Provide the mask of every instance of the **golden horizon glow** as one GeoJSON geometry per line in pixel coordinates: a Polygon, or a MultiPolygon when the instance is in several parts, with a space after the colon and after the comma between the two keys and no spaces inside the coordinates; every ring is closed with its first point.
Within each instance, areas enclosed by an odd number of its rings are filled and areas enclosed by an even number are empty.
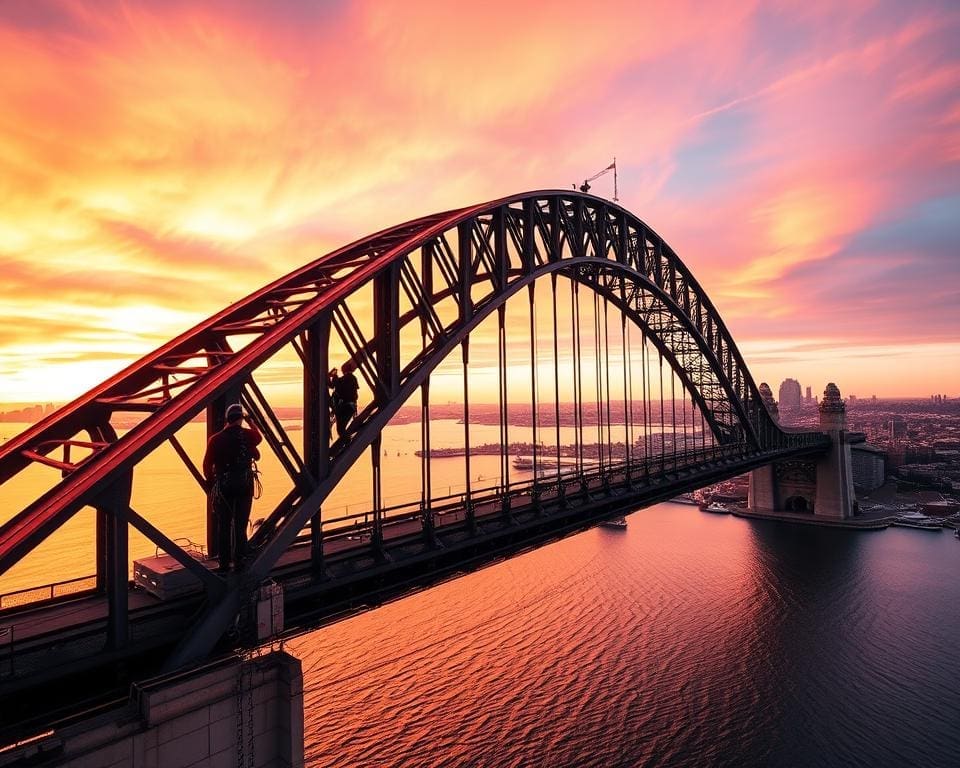
{"type": "MultiPolygon", "coordinates": [[[[755,5],[603,2],[584,24],[582,5],[559,1],[551,10],[496,2],[464,23],[462,8],[443,3],[390,1],[163,4],[118,0],[52,2],[0,5],[0,195],[0,320],[0,403],[66,402],[194,324],[279,276],[358,237],[421,215],[534,189],[568,188],[618,157],[620,202],[669,241],[716,304],[756,379],[774,384],[790,375],[819,393],[828,380],[863,396],[960,394],[960,172],[960,98],[957,94],[959,10],[949,2],[755,5]]],[[[613,180],[603,178],[592,191],[611,197],[613,180]]]]}

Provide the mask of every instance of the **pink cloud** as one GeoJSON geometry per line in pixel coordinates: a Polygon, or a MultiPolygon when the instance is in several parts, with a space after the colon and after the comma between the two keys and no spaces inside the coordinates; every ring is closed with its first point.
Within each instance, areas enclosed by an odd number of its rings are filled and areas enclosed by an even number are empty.
{"type": "MultiPolygon", "coordinates": [[[[903,215],[904,210],[930,196],[956,193],[955,175],[948,170],[956,155],[956,136],[949,117],[952,108],[941,88],[953,66],[942,63],[951,56],[937,37],[941,19],[923,17],[901,29],[885,30],[837,49],[827,34],[828,56],[809,53],[814,61],[723,107],[742,114],[745,136],[742,146],[728,159],[729,167],[746,171],[732,176],[719,193],[688,212],[678,205],[670,213],[663,231],[687,258],[735,330],[735,336],[747,339],[762,332],[835,334],[839,325],[862,340],[869,337],[870,322],[855,314],[843,319],[843,304],[819,304],[817,298],[785,279],[796,267],[815,264],[819,280],[847,282],[854,276],[867,277],[861,265],[837,257],[859,234],[903,215]],[[919,85],[905,101],[903,70],[919,85]],[[757,325],[758,316],[776,322],[757,325]]],[[[884,329],[894,338],[915,338],[919,315],[908,323],[892,322],[884,329]]],[[[878,282],[875,303],[890,306],[891,297],[878,282]]],[[[957,271],[941,277],[956,287],[957,271]]]]}
{"type": "MultiPolygon", "coordinates": [[[[953,84],[960,66],[953,44],[959,17],[949,4],[801,3],[666,4],[602,3],[585,14],[583,3],[521,4],[500,2],[467,11],[453,3],[186,2],[162,4],[47,2],[0,9],[0,46],[9,65],[0,70],[0,194],[0,249],[16,274],[35,262],[62,281],[45,280],[44,294],[81,305],[105,286],[136,301],[178,304],[171,291],[150,286],[156,276],[175,272],[196,312],[206,315],[222,307],[223,294],[202,289],[213,282],[241,295],[345,242],[406,219],[523,190],[570,186],[618,157],[621,202],[661,233],[689,264],[741,339],[756,339],[769,330],[789,336],[797,326],[827,334],[841,324],[867,339],[870,328],[826,296],[800,292],[819,269],[852,286],[862,265],[848,254],[862,235],[933,197],[957,195],[960,119],[953,84]],[[80,257],[92,263],[85,280],[63,268],[80,257]],[[718,139],[724,120],[737,129],[718,139]]],[[[883,333],[916,334],[920,315],[912,309],[883,333]]],[[[865,304],[882,304],[892,288],[882,272],[865,304]]],[[[957,284],[956,270],[946,270],[936,283],[948,291],[957,284]]],[[[901,250],[896,258],[921,264],[924,255],[901,250]]],[[[613,194],[607,177],[594,190],[613,194]]]]}

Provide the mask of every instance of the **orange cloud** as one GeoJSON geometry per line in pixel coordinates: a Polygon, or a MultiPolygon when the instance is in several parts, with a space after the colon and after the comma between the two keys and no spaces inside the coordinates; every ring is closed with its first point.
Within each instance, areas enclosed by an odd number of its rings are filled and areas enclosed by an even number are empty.
{"type": "MultiPolygon", "coordinates": [[[[585,15],[582,3],[489,4],[468,14],[457,4],[384,2],[151,4],[105,0],[0,6],[0,43],[7,66],[0,68],[0,255],[4,325],[25,330],[0,335],[0,367],[23,373],[3,380],[0,400],[29,399],[32,358],[38,379],[55,380],[62,348],[99,372],[106,346],[93,341],[112,317],[142,317],[145,325],[113,347],[133,357],[266,282],[357,237],[410,218],[526,189],[569,187],[618,157],[621,202],[661,233],[685,259],[744,343],[756,338],[756,318],[775,319],[779,333],[827,314],[794,288],[809,270],[822,268],[845,278],[859,268],[847,254],[867,233],[930,199],[955,195],[960,146],[956,99],[949,87],[960,65],[949,41],[959,22],[949,4],[908,7],[820,3],[734,4],[602,3],[585,15]]],[[[606,177],[593,190],[609,197],[613,188],[606,177]]],[[[938,284],[956,286],[956,275],[947,269],[938,284]]],[[[921,264],[924,254],[901,252],[898,256],[921,264]]]]}

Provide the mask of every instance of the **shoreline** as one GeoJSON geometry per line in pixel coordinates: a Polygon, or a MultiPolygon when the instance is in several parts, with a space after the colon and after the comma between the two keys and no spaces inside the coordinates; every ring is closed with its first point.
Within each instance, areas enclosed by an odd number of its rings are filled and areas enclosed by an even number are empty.
{"type": "Polygon", "coordinates": [[[779,521],[824,527],[859,530],[883,530],[894,524],[896,519],[894,516],[870,517],[865,519],[860,517],[841,519],[818,518],[811,514],[784,512],[757,512],[744,509],[734,508],[729,510],[729,514],[745,519],[751,519],[779,521]]]}
{"type": "Polygon", "coordinates": [[[960,522],[949,518],[928,524],[918,524],[900,521],[897,515],[883,515],[861,516],[845,519],[834,519],[819,517],[809,514],[786,512],[758,512],[740,508],[728,508],[727,514],[746,519],[777,521],[806,525],[853,530],[883,530],[890,527],[900,527],[939,532],[945,528],[949,530],[958,528],[960,522]]]}

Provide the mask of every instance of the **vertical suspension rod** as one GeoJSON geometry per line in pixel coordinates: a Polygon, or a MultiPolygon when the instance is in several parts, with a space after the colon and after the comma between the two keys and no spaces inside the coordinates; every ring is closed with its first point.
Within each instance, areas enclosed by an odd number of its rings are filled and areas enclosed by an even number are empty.
{"type": "Polygon", "coordinates": [[[651,448],[650,447],[650,422],[649,381],[649,353],[646,336],[644,333],[641,351],[641,365],[644,427],[644,460],[645,474],[649,474],[651,448]]]}
{"type": "Polygon", "coordinates": [[[425,531],[432,539],[433,533],[431,465],[431,456],[429,388],[429,377],[421,384],[421,497],[422,523],[425,531]]]}
{"type": "Polygon", "coordinates": [[[593,295],[593,306],[594,344],[593,349],[596,402],[597,436],[597,448],[598,458],[601,475],[604,475],[605,466],[603,448],[602,390],[602,365],[600,357],[600,333],[599,324],[600,320],[599,301],[599,294],[594,290],[593,295]]]}
{"type": "Polygon", "coordinates": [[[605,295],[603,298],[604,352],[605,385],[606,409],[606,438],[608,454],[608,463],[613,464],[612,451],[611,400],[610,381],[611,377],[609,347],[608,301],[605,295]]]}
{"type": "MultiPolygon", "coordinates": [[[[329,364],[329,348],[330,326],[329,316],[325,316],[317,323],[305,330],[303,344],[303,360],[304,364],[303,381],[303,432],[305,469],[315,482],[324,478],[329,468],[330,424],[329,390],[327,383],[327,372],[329,364]]],[[[311,543],[311,563],[316,571],[323,570],[322,509],[318,507],[310,521],[311,543]]]]}
{"type": "Polygon", "coordinates": [[[662,475],[665,470],[665,436],[664,432],[665,424],[664,394],[663,377],[663,358],[662,351],[658,349],[659,375],[660,416],[660,471],[662,475]]]}
{"type": "Polygon", "coordinates": [[[508,397],[507,390],[507,364],[505,318],[505,305],[501,304],[498,308],[498,329],[499,379],[500,388],[499,395],[499,409],[501,444],[501,485],[504,496],[504,504],[508,498],[510,480],[509,461],[508,397]]]}
{"type": "Polygon", "coordinates": [[[673,465],[675,470],[677,463],[677,443],[676,420],[675,393],[675,373],[671,365],[670,372],[671,402],[672,436],[672,443],[673,465]]]}
{"type": "Polygon", "coordinates": [[[577,474],[583,480],[583,443],[582,428],[583,424],[582,403],[581,341],[580,336],[579,293],[579,283],[575,279],[571,283],[571,311],[574,348],[574,363],[573,377],[575,406],[574,413],[577,474]]]}
{"type": "Polygon", "coordinates": [[[537,485],[539,453],[538,448],[538,408],[537,385],[537,361],[535,307],[535,292],[534,283],[529,283],[528,288],[529,320],[531,371],[531,411],[533,451],[532,455],[533,471],[533,483],[535,489],[537,485]]]}
{"type": "Polygon", "coordinates": [[[700,415],[701,431],[701,450],[705,456],[706,453],[706,436],[704,416],[701,408],[699,415],[700,415]]]}
{"type": "Polygon", "coordinates": [[[472,498],[470,448],[470,434],[469,425],[470,421],[469,406],[469,376],[468,372],[469,358],[469,335],[461,341],[463,381],[464,439],[465,500],[466,510],[466,518],[468,529],[473,532],[476,526],[472,498]]]}
{"type": "Polygon", "coordinates": [[[562,488],[561,479],[561,442],[559,388],[558,322],[557,303],[557,277],[556,272],[551,272],[552,313],[553,329],[553,353],[554,375],[554,391],[556,445],[557,479],[560,488],[562,488]]]}
{"type": "Polygon", "coordinates": [[[630,472],[632,457],[632,403],[631,380],[632,374],[629,355],[630,355],[628,340],[629,328],[626,313],[621,313],[621,352],[623,368],[624,418],[625,459],[628,473],[630,472]]]}
{"type": "Polygon", "coordinates": [[[379,557],[383,552],[383,519],[381,469],[381,437],[379,433],[373,440],[370,445],[372,469],[372,491],[373,513],[373,525],[371,533],[371,546],[375,554],[379,557]]]}
{"type": "MultiPolygon", "coordinates": [[[[421,385],[421,504],[422,526],[430,542],[435,543],[432,508],[432,486],[431,471],[432,467],[431,448],[429,388],[430,379],[428,375],[421,385]]],[[[422,248],[420,253],[423,290],[425,297],[433,294],[432,271],[427,248],[422,248]]],[[[424,300],[419,314],[421,341],[421,349],[427,348],[428,328],[427,319],[429,315],[426,309],[428,302],[424,300]]]]}

